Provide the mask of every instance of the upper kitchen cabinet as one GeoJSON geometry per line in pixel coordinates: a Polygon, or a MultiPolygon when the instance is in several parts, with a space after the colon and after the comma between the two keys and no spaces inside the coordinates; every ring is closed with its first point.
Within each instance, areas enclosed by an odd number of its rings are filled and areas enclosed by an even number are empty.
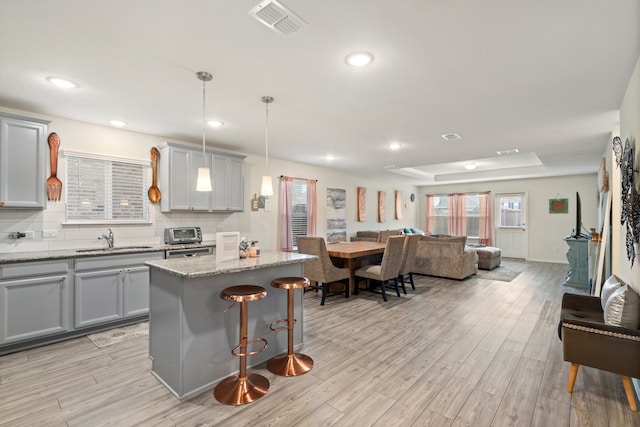
{"type": "Polygon", "coordinates": [[[212,210],[217,211],[244,211],[244,205],[243,168],[244,161],[244,157],[224,154],[212,153],[213,177],[213,189],[212,210]]]}
{"type": "Polygon", "coordinates": [[[210,160],[208,154],[204,159],[207,163],[203,163],[203,154],[200,150],[174,145],[164,144],[159,148],[160,154],[160,166],[157,173],[161,192],[161,211],[183,210],[196,211],[209,211],[211,204],[211,193],[196,191],[197,174],[198,168],[205,164],[208,168],[210,160]]]}
{"type": "Polygon", "coordinates": [[[206,151],[203,163],[203,153],[199,149],[171,143],[164,143],[159,147],[160,155],[160,164],[157,174],[162,195],[161,202],[161,211],[165,212],[178,210],[199,211],[244,211],[244,156],[231,154],[206,151]],[[211,169],[213,192],[196,192],[197,170],[204,165],[211,169]]]}
{"type": "Polygon", "coordinates": [[[46,168],[46,137],[48,121],[1,113],[0,118],[0,208],[17,208],[44,209],[46,202],[45,194],[46,168]]]}

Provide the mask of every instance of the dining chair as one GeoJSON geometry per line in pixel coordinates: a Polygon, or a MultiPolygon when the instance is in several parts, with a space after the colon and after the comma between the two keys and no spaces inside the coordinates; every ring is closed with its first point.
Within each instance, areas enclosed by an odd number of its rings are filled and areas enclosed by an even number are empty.
{"type": "Polygon", "coordinates": [[[326,297],[329,290],[329,284],[335,282],[343,282],[346,288],[349,286],[350,272],[349,268],[339,268],[334,265],[328,253],[325,241],[323,237],[297,236],[298,252],[302,254],[316,255],[318,259],[304,262],[303,267],[303,275],[310,280],[315,282],[317,285],[310,285],[307,289],[322,290],[321,305],[325,304],[326,297]]]}
{"type": "Polygon", "coordinates": [[[378,234],[378,243],[386,243],[388,238],[391,236],[395,236],[403,234],[401,230],[380,230],[378,234]]]}
{"type": "Polygon", "coordinates": [[[415,290],[415,287],[413,277],[414,266],[418,243],[422,236],[418,234],[414,234],[410,235],[406,235],[403,249],[403,253],[401,265],[398,278],[406,295],[405,284],[405,277],[408,276],[412,289],[415,290]]]}
{"type": "MultiPolygon", "coordinates": [[[[367,265],[358,269],[353,273],[357,277],[361,277],[367,279],[367,290],[378,292],[371,289],[369,281],[374,280],[380,283],[380,292],[385,302],[388,300],[385,291],[386,287],[393,287],[398,297],[400,297],[398,282],[398,277],[401,265],[403,254],[403,249],[406,236],[402,235],[390,236],[387,240],[381,264],[367,265]]],[[[354,294],[358,294],[358,286],[356,282],[354,289],[354,294]]]]}

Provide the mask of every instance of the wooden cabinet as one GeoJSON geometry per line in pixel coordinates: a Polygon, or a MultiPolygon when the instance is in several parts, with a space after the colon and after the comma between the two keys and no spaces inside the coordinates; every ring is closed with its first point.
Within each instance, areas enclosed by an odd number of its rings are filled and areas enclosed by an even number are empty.
{"type": "Polygon", "coordinates": [[[162,193],[161,204],[161,211],[165,212],[172,211],[244,211],[244,156],[209,151],[205,151],[204,162],[202,150],[171,143],[164,143],[159,147],[160,155],[158,174],[159,187],[162,193]],[[209,168],[212,175],[212,192],[196,192],[197,170],[204,165],[209,168]]]}
{"type": "Polygon", "coordinates": [[[145,261],[164,258],[164,252],[153,252],[130,255],[112,255],[79,259],[75,261],[74,326],[80,328],[91,326],[130,317],[143,315],[149,312],[149,268],[143,265],[145,261]]]}
{"type": "Polygon", "coordinates": [[[0,117],[0,208],[19,208],[44,209],[46,202],[45,196],[46,166],[47,153],[46,142],[47,124],[50,122],[2,113],[0,117]]]}
{"type": "Polygon", "coordinates": [[[70,302],[70,264],[66,261],[52,261],[50,262],[34,262],[3,265],[0,269],[0,344],[10,343],[28,340],[66,332],[70,330],[71,321],[70,302]]]}
{"type": "Polygon", "coordinates": [[[213,191],[212,210],[217,211],[244,211],[244,191],[243,166],[244,162],[242,157],[233,156],[214,153],[212,155],[213,191]]]}

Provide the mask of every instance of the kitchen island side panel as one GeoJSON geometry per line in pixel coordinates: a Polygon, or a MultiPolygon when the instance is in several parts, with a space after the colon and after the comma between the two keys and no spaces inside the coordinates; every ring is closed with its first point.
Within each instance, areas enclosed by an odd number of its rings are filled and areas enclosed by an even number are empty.
{"type": "MultiPolygon", "coordinates": [[[[232,303],[222,300],[219,295],[221,290],[229,286],[252,284],[263,286],[267,291],[267,298],[248,303],[248,339],[263,337],[269,342],[264,352],[247,358],[248,366],[255,366],[280,353],[287,353],[287,331],[275,333],[269,329],[271,322],[287,317],[287,291],[270,287],[271,281],[277,277],[302,276],[302,263],[298,263],[190,279],[178,277],[152,268],[151,277],[150,331],[150,354],[153,359],[152,370],[179,398],[189,396],[211,388],[220,380],[238,371],[240,358],[231,355],[231,349],[239,344],[239,303],[230,310],[224,312],[232,303]]],[[[294,332],[295,345],[302,344],[303,328],[303,292],[298,290],[295,294],[294,315],[297,321],[294,332]]],[[[261,343],[256,343],[248,349],[252,351],[261,347],[261,343]]]]}

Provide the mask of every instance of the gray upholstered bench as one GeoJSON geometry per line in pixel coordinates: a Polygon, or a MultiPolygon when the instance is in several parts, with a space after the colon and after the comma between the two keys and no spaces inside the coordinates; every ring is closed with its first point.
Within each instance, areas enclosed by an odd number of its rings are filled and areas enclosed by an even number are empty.
{"type": "Polygon", "coordinates": [[[501,253],[500,249],[496,247],[484,246],[474,247],[477,253],[478,257],[478,268],[485,270],[491,270],[497,267],[501,264],[501,253]]]}

